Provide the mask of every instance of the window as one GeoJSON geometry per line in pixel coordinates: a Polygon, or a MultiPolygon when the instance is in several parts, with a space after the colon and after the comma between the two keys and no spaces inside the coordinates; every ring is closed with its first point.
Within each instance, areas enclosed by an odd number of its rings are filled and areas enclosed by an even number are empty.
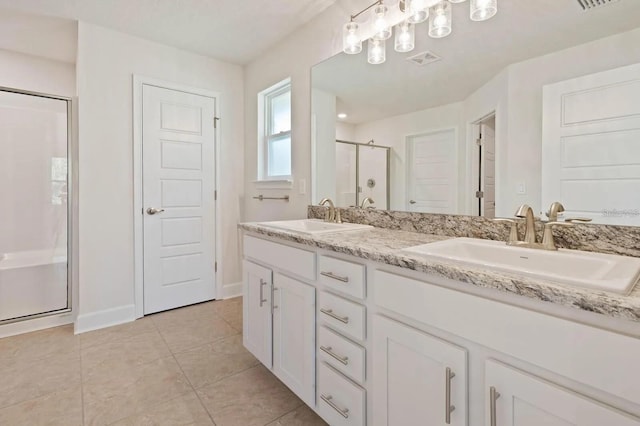
{"type": "Polygon", "coordinates": [[[259,106],[262,111],[261,116],[260,134],[259,161],[258,179],[263,180],[285,180],[290,179],[291,173],[291,88],[290,79],[286,79],[259,94],[259,106]]]}

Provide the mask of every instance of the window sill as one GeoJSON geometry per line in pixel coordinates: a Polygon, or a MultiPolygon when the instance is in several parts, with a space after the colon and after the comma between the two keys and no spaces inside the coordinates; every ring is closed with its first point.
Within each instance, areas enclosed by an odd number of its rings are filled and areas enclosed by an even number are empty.
{"type": "Polygon", "coordinates": [[[293,180],[287,179],[282,179],[280,180],[258,180],[253,182],[257,190],[258,189],[293,189],[293,180]]]}

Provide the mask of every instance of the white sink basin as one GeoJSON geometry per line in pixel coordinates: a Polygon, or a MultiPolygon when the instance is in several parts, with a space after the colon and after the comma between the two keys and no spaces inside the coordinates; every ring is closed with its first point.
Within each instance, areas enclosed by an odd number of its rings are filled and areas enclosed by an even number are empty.
{"type": "Polygon", "coordinates": [[[349,223],[338,223],[326,222],[316,219],[303,219],[301,220],[290,220],[282,221],[262,222],[257,224],[263,226],[312,235],[358,230],[369,229],[373,226],[368,225],[349,223]]]}
{"type": "Polygon", "coordinates": [[[629,257],[572,250],[549,251],[509,246],[503,242],[468,238],[458,238],[407,248],[402,251],[422,255],[438,259],[455,261],[484,267],[491,269],[515,273],[579,287],[595,289],[627,295],[631,292],[640,278],[640,259],[629,257]]]}

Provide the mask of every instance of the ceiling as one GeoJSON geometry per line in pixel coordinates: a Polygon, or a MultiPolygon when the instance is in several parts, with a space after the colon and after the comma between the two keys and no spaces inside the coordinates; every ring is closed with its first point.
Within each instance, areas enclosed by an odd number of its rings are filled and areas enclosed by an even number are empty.
{"type": "Polygon", "coordinates": [[[453,5],[453,34],[443,39],[432,39],[426,35],[428,23],[419,24],[416,28],[416,49],[412,52],[403,54],[393,51],[393,39],[387,41],[387,61],[381,65],[371,65],[367,63],[365,42],[362,53],[355,55],[339,54],[313,68],[313,86],[337,94],[340,111],[348,113],[348,118],[340,121],[356,124],[464,100],[508,65],[604,37],[640,27],[640,0],[621,0],[585,13],[576,0],[500,0],[498,14],[486,22],[472,22],[469,18],[469,1],[453,5]],[[432,51],[443,60],[424,66],[418,66],[407,62],[405,58],[427,50],[432,51]]]}
{"type": "MultiPolygon", "coordinates": [[[[154,41],[236,64],[245,64],[257,57],[265,50],[333,4],[336,0],[128,0],[0,0],[0,8],[74,20],[81,20],[154,41]]],[[[14,36],[11,27],[5,27],[5,22],[11,22],[4,16],[0,16],[0,39],[14,36]]],[[[52,23],[43,17],[39,18],[45,26],[52,23]]],[[[25,40],[33,39],[37,34],[26,35],[25,40]]],[[[1,15],[9,12],[0,10],[1,15]]]]}

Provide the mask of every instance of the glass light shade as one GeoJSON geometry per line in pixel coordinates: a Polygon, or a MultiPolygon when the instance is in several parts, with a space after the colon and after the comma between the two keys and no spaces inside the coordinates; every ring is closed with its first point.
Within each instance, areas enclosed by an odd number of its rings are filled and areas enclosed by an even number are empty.
{"type": "Polygon", "coordinates": [[[429,19],[429,36],[433,38],[440,38],[448,36],[452,31],[452,9],[451,4],[445,0],[432,7],[429,19]]]}
{"type": "Polygon", "coordinates": [[[383,40],[369,39],[368,44],[368,62],[371,64],[381,64],[385,62],[386,58],[386,54],[385,41],[383,40]]]}
{"type": "Polygon", "coordinates": [[[408,21],[406,21],[397,25],[395,35],[395,50],[402,53],[412,51],[415,46],[415,25],[408,21]]]}
{"type": "Polygon", "coordinates": [[[471,20],[476,21],[482,21],[487,20],[493,17],[497,12],[497,0],[471,0],[470,7],[470,16],[471,20]]]}
{"type": "Polygon", "coordinates": [[[426,0],[405,0],[405,12],[408,16],[408,22],[414,24],[421,23],[427,20],[429,16],[429,8],[426,0]]]}
{"type": "Polygon", "coordinates": [[[372,24],[375,32],[373,38],[377,40],[386,40],[390,38],[392,34],[392,30],[388,18],[388,8],[383,5],[378,5],[373,9],[372,16],[372,24]]]}
{"type": "Polygon", "coordinates": [[[358,33],[359,27],[357,23],[353,22],[346,23],[343,28],[343,51],[348,54],[359,54],[362,50],[362,41],[358,33]]]}

